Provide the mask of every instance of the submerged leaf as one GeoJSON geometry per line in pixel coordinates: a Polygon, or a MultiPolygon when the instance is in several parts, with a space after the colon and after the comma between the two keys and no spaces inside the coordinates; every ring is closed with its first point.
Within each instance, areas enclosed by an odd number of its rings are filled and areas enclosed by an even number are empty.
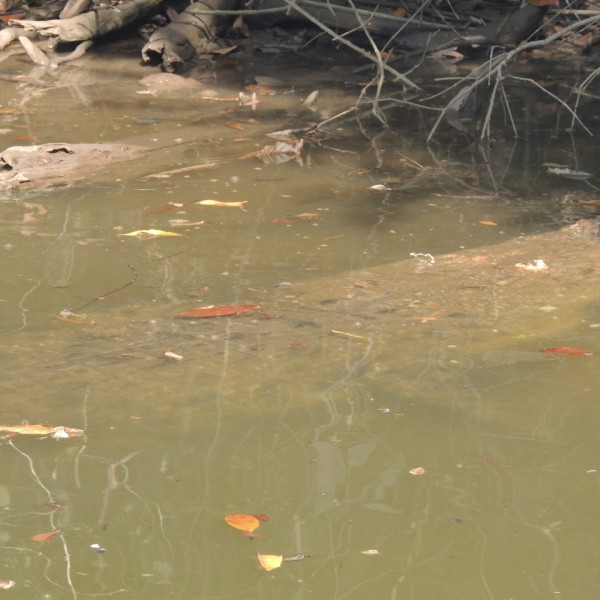
{"type": "Polygon", "coordinates": [[[33,541],[38,542],[48,542],[57,536],[61,534],[61,530],[58,529],[53,531],[34,535],[32,538],[33,541]]]}
{"type": "Polygon", "coordinates": [[[240,305],[236,305],[206,306],[184,311],[178,314],[178,318],[201,318],[216,317],[240,315],[249,315],[254,313],[259,308],[257,305],[249,304],[244,304],[240,305]]]}
{"type": "Polygon", "coordinates": [[[595,352],[576,348],[568,347],[552,347],[550,348],[541,349],[540,352],[547,353],[557,354],[580,355],[590,356],[596,354],[595,352]]]}
{"type": "Polygon", "coordinates": [[[283,561],[283,555],[270,555],[257,553],[257,557],[261,566],[267,571],[270,571],[280,567],[283,561]]]}
{"type": "Polygon", "coordinates": [[[260,521],[255,517],[251,515],[247,514],[232,513],[225,516],[225,522],[232,527],[247,533],[251,533],[259,527],[260,521]]]}

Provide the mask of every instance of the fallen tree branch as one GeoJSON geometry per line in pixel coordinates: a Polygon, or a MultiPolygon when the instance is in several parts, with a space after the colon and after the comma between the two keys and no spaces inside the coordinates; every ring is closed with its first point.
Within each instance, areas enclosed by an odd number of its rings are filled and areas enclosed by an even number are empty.
{"type": "Polygon", "coordinates": [[[22,27],[27,31],[33,31],[45,36],[56,36],[60,42],[67,42],[84,41],[99,37],[120,29],[142,18],[158,8],[162,0],[127,0],[118,6],[101,10],[88,12],[66,19],[54,19],[46,21],[15,20],[11,22],[22,27]]]}

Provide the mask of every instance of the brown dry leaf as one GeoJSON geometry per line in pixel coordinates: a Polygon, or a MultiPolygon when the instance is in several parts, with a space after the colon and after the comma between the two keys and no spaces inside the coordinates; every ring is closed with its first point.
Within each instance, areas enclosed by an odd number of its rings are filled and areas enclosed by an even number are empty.
{"type": "Polygon", "coordinates": [[[248,203],[248,201],[241,201],[229,202],[221,201],[210,199],[198,201],[197,200],[196,204],[207,206],[225,207],[232,208],[240,208],[245,211],[244,205],[248,203]]]}
{"type": "Polygon", "coordinates": [[[33,541],[38,542],[48,542],[57,536],[61,534],[61,530],[58,529],[53,531],[34,535],[32,538],[33,541]]]}
{"type": "Polygon", "coordinates": [[[147,230],[139,230],[131,232],[124,234],[117,234],[120,236],[136,237],[137,239],[142,240],[151,239],[157,237],[181,237],[182,234],[174,232],[169,232],[161,230],[153,229],[149,229],[147,230]]]}
{"type": "Polygon", "coordinates": [[[283,555],[270,555],[257,553],[257,557],[261,566],[267,571],[270,571],[280,567],[283,561],[283,555]]]}
{"type": "Polygon", "coordinates": [[[403,17],[405,16],[407,12],[405,8],[396,8],[393,12],[392,14],[397,17],[403,17]]]}
{"type": "Polygon", "coordinates": [[[416,476],[425,474],[425,469],[422,467],[415,467],[417,468],[410,469],[409,472],[411,475],[415,475],[416,476]]]}
{"type": "Polygon", "coordinates": [[[233,23],[230,28],[231,30],[235,32],[239,35],[246,38],[250,37],[250,33],[249,29],[244,20],[242,15],[238,15],[233,23]]]}
{"type": "Polygon", "coordinates": [[[0,425],[0,432],[12,433],[18,435],[50,436],[56,439],[59,439],[73,437],[79,437],[85,435],[83,430],[60,426],[56,427],[51,427],[38,424],[21,424],[23,425],[8,426],[0,425]]]}
{"type": "Polygon", "coordinates": [[[227,123],[226,126],[232,129],[243,131],[245,130],[245,127],[240,123],[234,122],[230,122],[232,123],[227,123]]]}
{"type": "Polygon", "coordinates": [[[489,220],[483,220],[478,222],[480,223],[478,224],[489,226],[497,226],[497,223],[494,222],[489,220]]]}
{"type": "Polygon", "coordinates": [[[224,56],[229,54],[235,51],[239,48],[239,45],[235,45],[223,48],[219,48],[211,50],[209,54],[215,55],[224,56]]]}
{"type": "Polygon", "coordinates": [[[233,513],[225,516],[225,521],[232,527],[245,532],[251,533],[259,527],[260,523],[259,519],[251,515],[247,514],[233,513]]]}
{"type": "Polygon", "coordinates": [[[413,316],[408,319],[411,321],[416,321],[424,323],[427,322],[436,321],[438,317],[436,316],[430,315],[432,316],[413,316]]]}

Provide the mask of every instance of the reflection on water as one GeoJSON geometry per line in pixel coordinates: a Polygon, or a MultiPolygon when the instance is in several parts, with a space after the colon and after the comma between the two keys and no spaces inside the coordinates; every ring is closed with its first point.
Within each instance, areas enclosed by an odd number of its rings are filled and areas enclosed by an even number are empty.
{"type": "MultiPolygon", "coordinates": [[[[2,579],[15,580],[14,596],[25,598],[304,598],[499,598],[596,597],[599,587],[592,574],[599,554],[593,523],[598,511],[597,357],[541,356],[539,347],[566,345],[599,350],[594,306],[597,259],[592,241],[581,269],[554,273],[526,292],[504,270],[488,267],[470,278],[451,265],[440,285],[410,253],[439,255],[507,242],[555,227],[563,218],[555,198],[521,145],[522,171],[498,149],[494,185],[452,144],[426,151],[393,130],[367,140],[346,126],[334,131],[337,137],[306,149],[304,168],[293,162],[270,166],[239,157],[270,142],[265,133],[306,122],[295,106],[305,90],[264,101],[257,110],[230,114],[219,103],[135,95],[142,72],[134,61],[109,76],[125,82],[117,105],[95,81],[45,88],[27,98],[23,113],[2,121],[2,147],[26,130],[43,141],[158,139],[166,150],[148,158],[147,174],[216,159],[215,168],[167,178],[142,178],[27,195],[8,194],[3,200],[0,247],[4,282],[0,306],[4,350],[1,407],[3,425],[28,421],[84,428],[86,437],[57,441],[18,437],[4,440],[1,490],[2,579]],[[188,321],[174,318],[180,311],[205,304],[260,304],[256,316],[188,321]],[[252,540],[227,526],[222,517],[233,512],[269,515],[252,540]],[[140,229],[172,230],[173,218],[205,223],[179,229],[183,237],[139,240],[118,235],[140,229]],[[268,573],[257,567],[256,553],[312,556],[268,573]],[[196,205],[201,200],[247,201],[247,211],[196,205]],[[32,536],[61,529],[49,542],[33,542],[32,536]],[[540,192],[533,195],[529,176],[535,171],[540,192]],[[387,293],[395,278],[411,284],[387,293]],[[78,318],[58,319],[63,308],[78,318]],[[168,350],[183,357],[181,361],[164,357],[168,350]],[[423,466],[423,476],[408,473],[423,466]]],[[[3,86],[1,104],[20,96],[15,86],[3,86]]],[[[331,103],[342,103],[345,94],[334,88],[331,103]]],[[[539,252],[553,253],[552,241],[539,252]]]]}

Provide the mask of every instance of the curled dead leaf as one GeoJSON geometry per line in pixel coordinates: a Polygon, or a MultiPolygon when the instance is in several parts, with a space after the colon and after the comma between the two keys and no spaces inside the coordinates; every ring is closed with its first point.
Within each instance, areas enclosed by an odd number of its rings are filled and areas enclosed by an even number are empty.
{"type": "Polygon", "coordinates": [[[411,475],[415,475],[415,476],[419,475],[423,475],[425,473],[425,469],[422,467],[415,467],[417,468],[410,469],[409,472],[411,475]]]}

